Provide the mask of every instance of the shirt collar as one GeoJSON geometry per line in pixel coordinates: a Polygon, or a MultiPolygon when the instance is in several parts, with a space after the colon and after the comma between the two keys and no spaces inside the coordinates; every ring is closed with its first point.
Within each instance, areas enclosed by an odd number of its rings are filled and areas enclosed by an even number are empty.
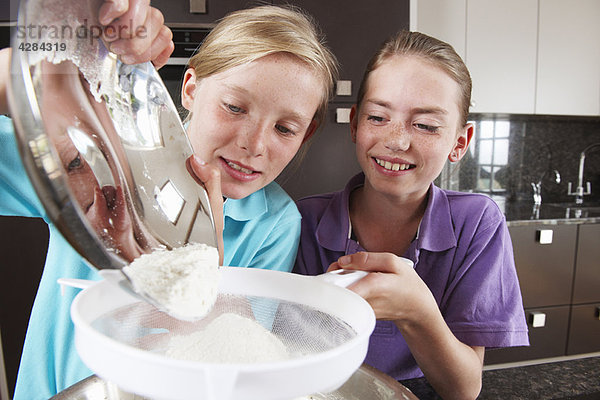
{"type": "Polygon", "coordinates": [[[246,197],[241,199],[227,199],[225,202],[223,207],[224,217],[228,217],[238,221],[246,221],[254,219],[267,212],[268,210],[266,195],[264,187],[246,197]]]}
{"type": "MultiPolygon", "coordinates": [[[[457,246],[457,242],[452,221],[448,199],[444,191],[432,184],[430,185],[428,203],[422,220],[418,228],[417,243],[418,248],[430,251],[444,251],[457,246]]],[[[364,173],[359,173],[350,180],[343,191],[334,193],[316,229],[316,237],[319,244],[323,247],[333,251],[346,251],[349,243],[354,241],[347,237],[350,229],[349,212],[349,198],[352,191],[358,187],[364,185],[364,173]]]]}
{"type": "Polygon", "coordinates": [[[347,237],[350,229],[349,212],[349,198],[352,191],[356,188],[364,185],[364,174],[360,173],[349,180],[343,191],[334,193],[317,227],[316,232],[316,237],[319,244],[323,247],[333,251],[345,251],[348,242],[353,241],[347,237]]]}
{"type": "Polygon", "coordinates": [[[429,190],[428,203],[423,217],[419,227],[418,238],[419,248],[435,252],[444,251],[457,246],[457,241],[452,220],[450,205],[446,193],[432,183],[429,190]]]}

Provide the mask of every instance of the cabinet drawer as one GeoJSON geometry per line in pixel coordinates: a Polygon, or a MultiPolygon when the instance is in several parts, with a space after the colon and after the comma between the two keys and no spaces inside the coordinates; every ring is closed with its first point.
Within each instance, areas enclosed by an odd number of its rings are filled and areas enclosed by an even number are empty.
{"type": "Polygon", "coordinates": [[[564,356],[566,347],[569,317],[569,306],[560,306],[558,307],[553,307],[534,309],[526,309],[525,312],[528,322],[530,346],[526,347],[516,347],[499,349],[487,350],[485,356],[485,363],[486,365],[551,357],[564,356]],[[539,318],[543,313],[544,326],[537,327],[533,327],[533,319],[534,313],[538,313],[538,319],[536,322],[540,323],[539,318]]]}
{"type": "Polygon", "coordinates": [[[576,247],[577,225],[536,225],[534,226],[517,226],[509,228],[514,250],[515,261],[523,298],[524,307],[527,308],[566,305],[571,303],[571,289],[573,280],[575,251],[576,247]]]}
{"type": "Polygon", "coordinates": [[[600,307],[600,303],[593,304],[572,306],[568,345],[567,350],[568,355],[587,353],[600,351],[600,319],[599,315],[600,307]]]}
{"type": "Polygon", "coordinates": [[[579,226],[578,243],[578,247],[574,281],[573,304],[578,304],[600,302],[600,224],[583,224],[579,226]]]}

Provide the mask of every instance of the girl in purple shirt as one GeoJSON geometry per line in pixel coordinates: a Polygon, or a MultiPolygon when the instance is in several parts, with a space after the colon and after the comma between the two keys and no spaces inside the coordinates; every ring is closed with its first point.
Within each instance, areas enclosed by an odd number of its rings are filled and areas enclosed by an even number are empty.
{"type": "Polygon", "coordinates": [[[342,192],[308,197],[297,202],[303,218],[301,239],[295,272],[312,275],[339,268],[363,270],[372,272],[349,288],[368,300],[379,320],[371,339],[366,362],[400,380],[424,376],[442,398],[473,399],[479,395],[485,347],[528,345],[527,329],[509,235],[503,215],[495,203],[486,196],[441,190],[432,184],[447,160],[457,162],[465,155],[473,134],[473,125],[467,122],[471,91],[471,79],[466,66],[450,45],[417,32],[401,32],[382,46],[369,64],[351,113],[351,134],[363,173],[353,178],[342,192]],[[413,261],[414,265],[404,262],[403,257],[413,261]]]}

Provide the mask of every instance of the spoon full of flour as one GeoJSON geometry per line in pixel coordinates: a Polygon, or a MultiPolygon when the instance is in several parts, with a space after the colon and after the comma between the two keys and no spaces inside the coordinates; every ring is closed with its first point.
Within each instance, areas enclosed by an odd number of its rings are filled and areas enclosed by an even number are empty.
{"type": "Polygon", "coordinates": [[[151,253],[141,255],[122,270],[132,284],[134,291],[146,299],[162,311],[180,320],[192,321],[200,319],[210,311],[216,301],[220,276],[218,251],[215,247],[200,243],[186,245],[171,250],[159,249],[155,250],[151,253]]]}

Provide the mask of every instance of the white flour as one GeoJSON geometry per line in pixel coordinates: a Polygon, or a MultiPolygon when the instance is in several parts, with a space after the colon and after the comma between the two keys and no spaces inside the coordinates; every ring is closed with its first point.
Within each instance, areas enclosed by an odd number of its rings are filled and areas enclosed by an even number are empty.
{"type": "Polygon", "coordinates": [[[142,255],[123,270],[132,281],[134,288],[136,292],[145,293],[157,301],[171,315],[180,319],[191,320],[201,318],[209,312],[216,301],[220,276],[218,264],[219,256],[216,248],[205,244],[191,244],[171,250],[156,250],[151,253],[142,255]]]}
{"type": "Polygon", "coordinates": [[[285,346],[277,337],[254,320],[232,313],[224,313],[207,325],[205,329],[188,335],[173,336],[170,341],[166,353],[168,357],[185,360],[213,363],[251,363],[280,361],[288,358],[288,354],[285,346]]]}

